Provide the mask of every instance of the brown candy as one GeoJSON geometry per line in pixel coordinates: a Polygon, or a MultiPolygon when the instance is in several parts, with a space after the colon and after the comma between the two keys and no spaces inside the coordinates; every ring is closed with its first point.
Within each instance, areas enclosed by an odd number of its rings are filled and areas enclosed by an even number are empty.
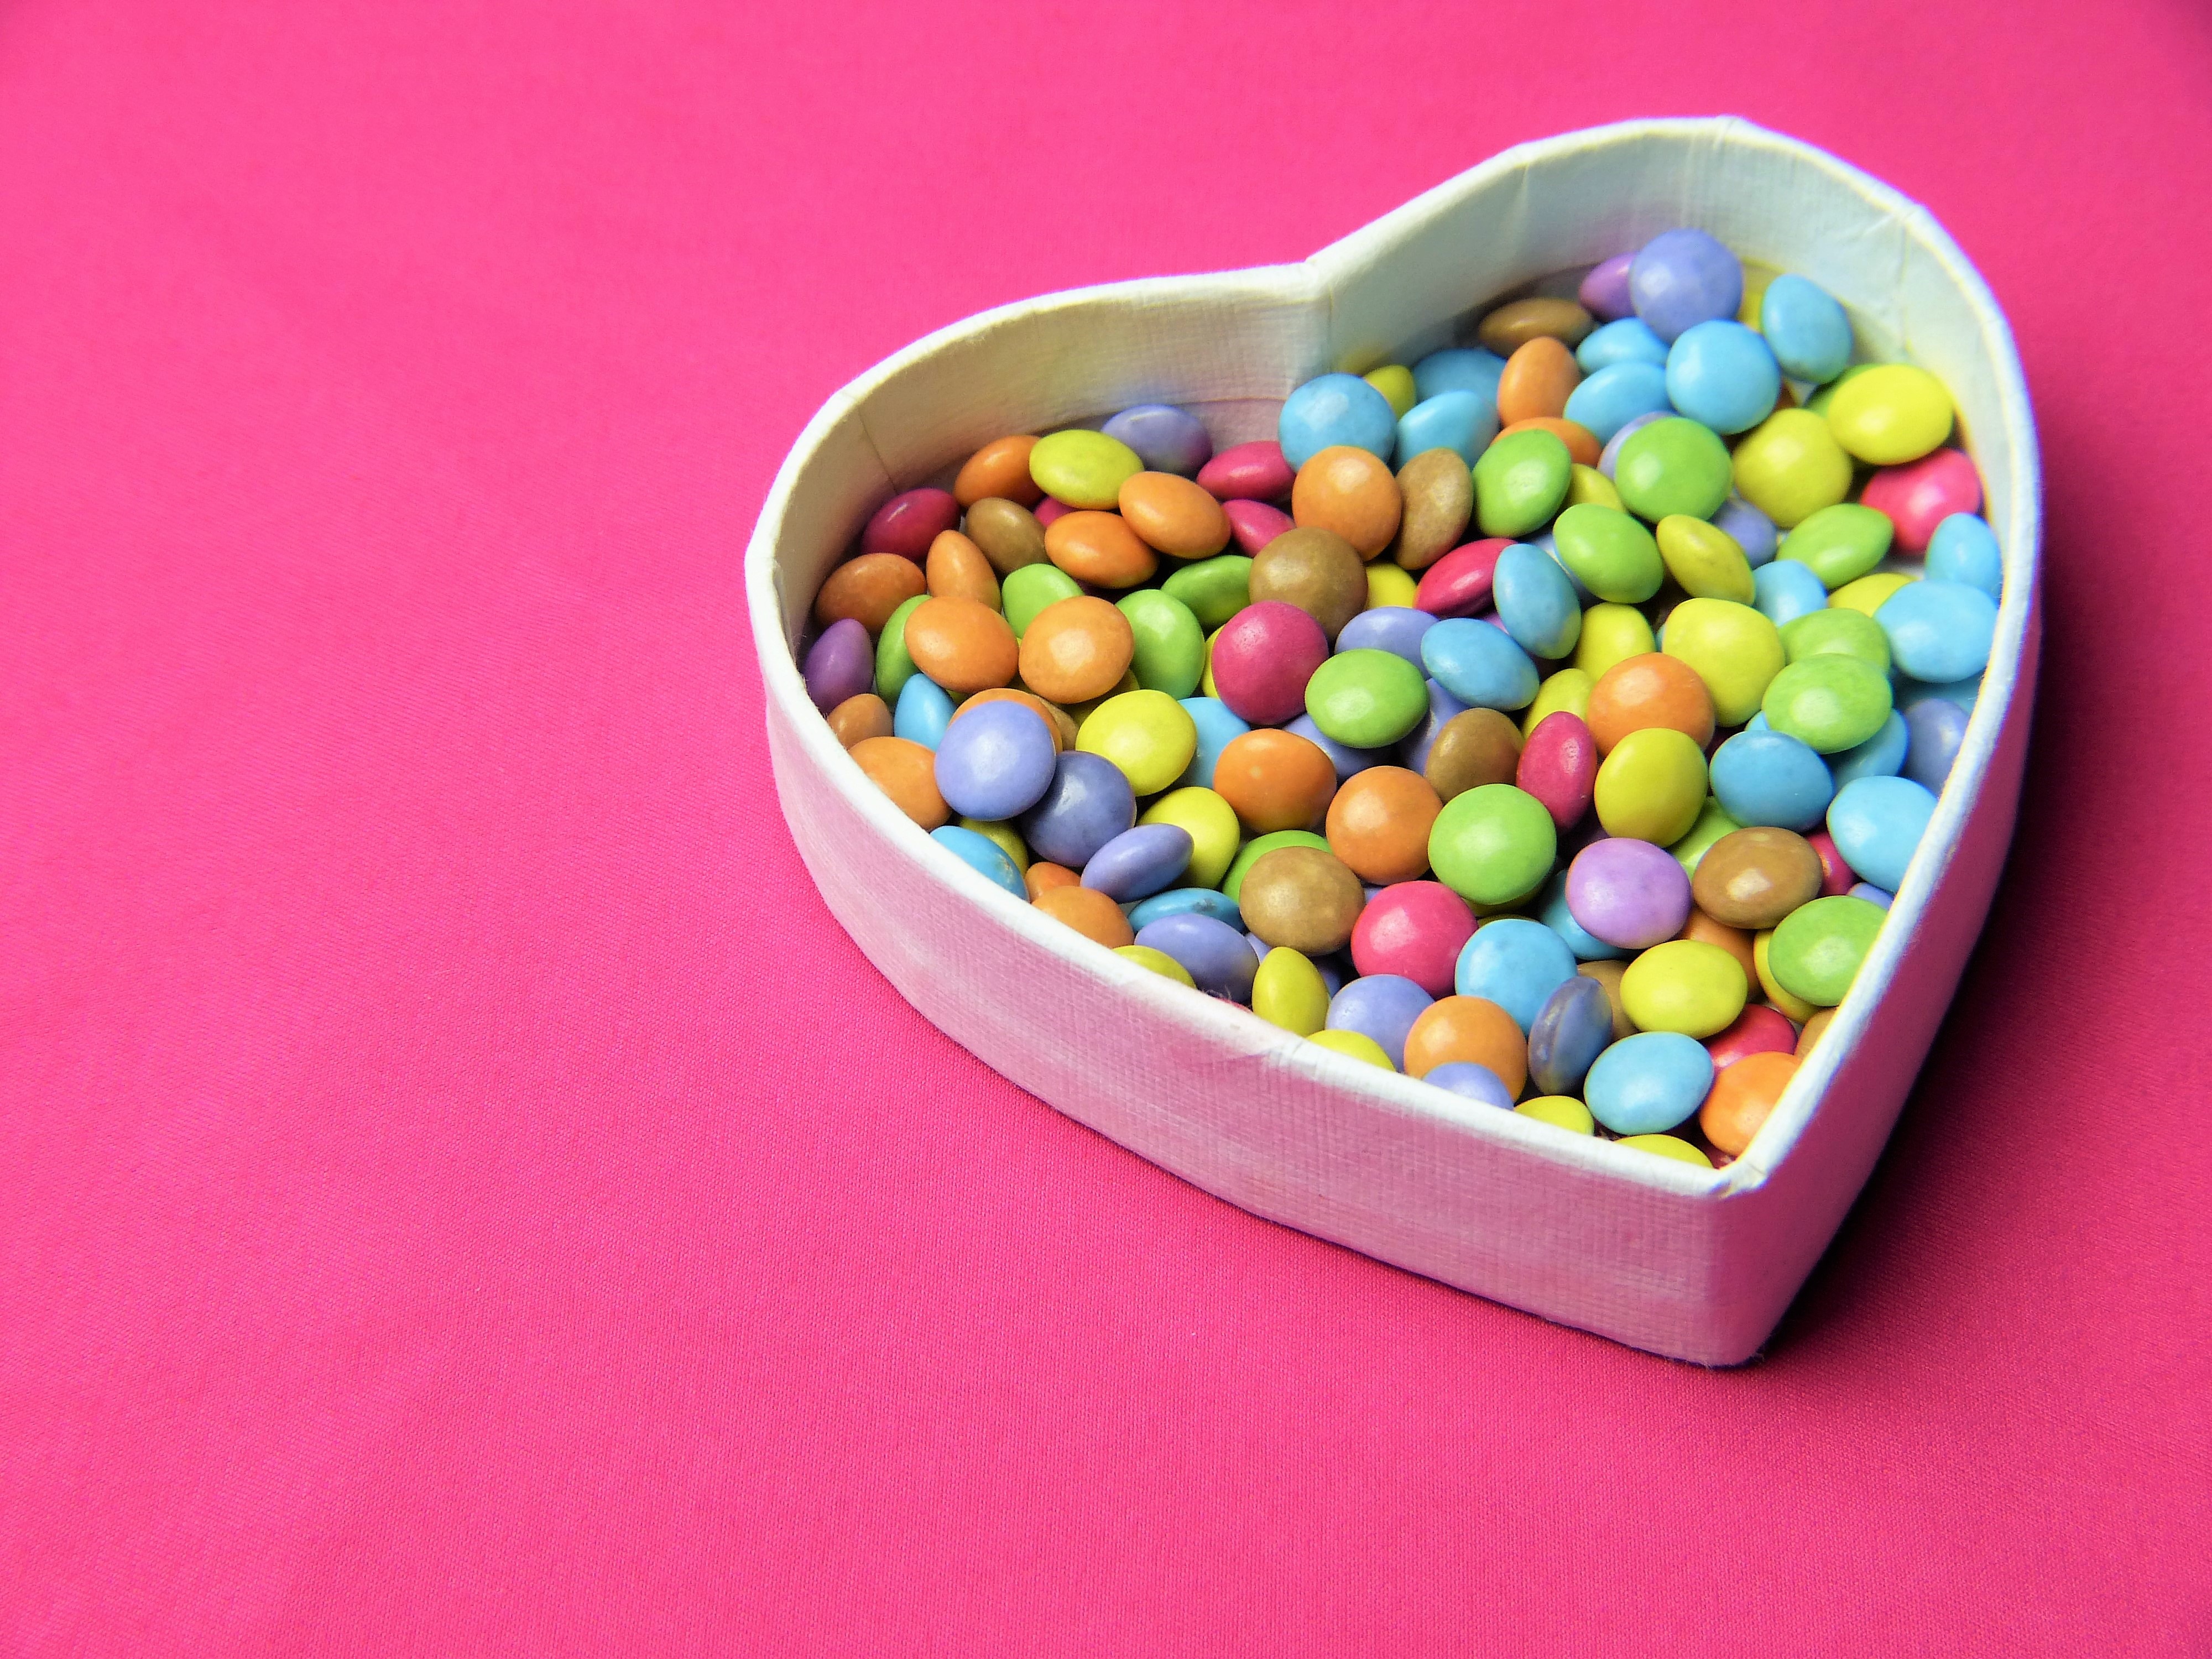
{"type": "Polygon", "coordinates": [[[1475,501],[1470,466],[1456,451],[1440,447],[1417,454],[1401,469],[1395,479],[1402,499],[1401,520],[1392,552],[1397,564],[1412,574],[1423,570],[1459,544],[1472,519],[1475,501]]]}
{"type": "Polygon", "coordinates": [[[813,610],[814,619],[821,627],[848,617],[860,621],[872,635],[879,635],[892,612],[908,599],[920,596],[925,590],[924,569],[915,561],[893,553],[873,553],[854,557],[831,573],[817,596],[813,610]]]}
{"type": "Polygon", "coordinates": [[[1507,358],[1532,338],[1550,337],[1572,348],[1593,329],[1595,319],[1589,312],[1573,300],[1534,297],[1508,302],[1486,313],[1477,331],[1480,345],[1507,358]]]}
{"type": "Polygon", "coordinates": [[[1794,910],[1820,895],[1824,873],[1818,854],[1804,838],[1789,830],[1763,826],[1736,830],[1712,844],[1699,861],[1692,882],[1692,895],[1698,908],[1724,926],[1755,932],[1772,928],[1794,910]]]}
{"type": "Polygon", "coordinates": [[[1004,498],[1030,507],[1042,498],[1043,491],[1030,475],[1030,455],[1038,441],[1035,436],[1018,435],[996,439],[978,450],[961,468],[951,489],[957,501],[964,508],[971,508],[981,500],[994,497],[1004,498]]]}
{"type": "Polygon", "coordinates": [[[1303,526],[1285,532],[1268,543],[1254,559],[1249,581],[1249,600],[1255,604],[1268,600],[1285,602],[1306,612],[1318,622],[1332,644],[1345,624],[1366,606],[1367,577],[1360,556],[1344,538],[1329,530],[1303,526]]]}
{"type": "Polygon", "coordinates": [[[832,732],[844,748],[849,750],[867,738],[890,736],[894,730],[892,713],[884,700],[872,692],[859,694],[839,703],[826,718],[832,732]]]}
{"type": "Polygon", "coordinates": [[[1332,446],[1313,455],[1298,471],[1293,485],[1291,511],[1296,525],[1333,532],[1346,540],[1363,559],[1371,559],[1390,544],[1401,524],[1402,502],[1396,481],[1385,463],[1367,450],[1350,446],[1332,446]]]}
{"type": "Polygon", "coordinates": [[[1245,872],[1239,891],[1239,904],[1248,929],[1266,942],[1317,957],[1343,949],[1366,899],[1358,876],[1333,854],[1310,847],[1285,847],[1263,855],[1245,872]]]}
{"type": "Polygon", "coordinates": [[[1521,734],[1512,720],[1495,709],[1469,708],[1449,720],[1432,741],[1425,765],[1425,775],[1440,799],[1446,802],[1472,788],[1488,784],[1516,782],[1522,744],[1521,734]]]}
{"type": "Polygon", "coordinates": [[[1047,562],[1044,527],[1027,507],[1010,499],[994,497],[977,501],[968,508],[964,531],[1001,577],[1025,566],[1047,562]]]}
{"type": "Polygon", "coordinates": [[[1212,495],[1190,480],[1169,473],[1146,471],[1131,477],[1121,484],[1117,499],[1123,519],[1146,544],[1162,553],[1181,559],[1205,559],[1222,551],[1230,539],[1231,524],[1223,507],[1212,495]]]}

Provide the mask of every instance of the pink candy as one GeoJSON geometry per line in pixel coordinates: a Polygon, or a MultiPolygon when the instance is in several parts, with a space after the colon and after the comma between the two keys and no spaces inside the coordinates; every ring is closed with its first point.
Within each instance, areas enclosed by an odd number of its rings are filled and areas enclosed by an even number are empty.
{"type": "Polygon", "coordinates": [[[1961,450],[1940,449],[1916,462],[1876,471],[1864,487],[1861,503],[1888,515],[1894,527],[1894,545],[1899,551],[1923,554],[1937,525],[1950,514],[1978,512],[1983,501],[1979,478],[1973,463],[1961,450]]]}
{"type": "Polygon", "coordinates": [[[1570,830],[1584,817],[1591,804],[1598,762],[1597,744],[1585,721],[1571,712],[1560,709],[1545,717],[1529,735],[1522,749],[1516,770],[1516,785],[1544,805],[1559,830],[1570,830]]]}
{"type": "Polygon", "coordinates": [[[1256,556],[1270,541],[1295,526],[1291,518],[1277,508],[1257,500],[1231,499],[1224,501],[1222,508],[1231,525],[1232,536],[1239,550],[1248,556],[1256,556]]]}
{"type": "Polygon", "coordinates": [[[1451,994],[1458,957],[1476,925],[1469,906],[1450,890],[1434,881],[1409,881],[1386,886],[1368,902],[1355,922],[1350,948],[1359,975],[1398,975],[1413,981],[1433,998],[1451,994]]]}
{"type": "Polygon", "coordinates": [[[1475,616],[1487,607],[1491,600],[1496,565],[1504,550],[1511,544],[1505,539],[1493,538],[1463,545],[1445,554],[1420,575],[1414,607],[1440,618],[1475,616]]]}
{"type": "Polygon", "coordinates": [[[1239,717],[1253,726],[1279,726],[1304,712],[1306,684],[1330,653],[1330,644],[1319,623],[1305,611],[1284,602],[1269,600],[1252,604],[1232,617],[1214,640],[1211,667],[1219,698],[1239,717]]]}
{"type": "Polygon", "coordinates": [[[1270,440],[1241,443],[1216,453],[1196,474],[1197,483],[1223,502],[1238,500],[1272,501],[1289,495],[1296,477],[1277,441],[1270,440]]]}

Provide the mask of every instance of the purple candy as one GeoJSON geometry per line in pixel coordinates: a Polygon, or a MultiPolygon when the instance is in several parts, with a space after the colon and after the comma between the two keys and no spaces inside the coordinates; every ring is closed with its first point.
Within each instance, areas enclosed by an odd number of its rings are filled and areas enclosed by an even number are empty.
{"type": "Polygon", "coordinates": [[[1902,775],[1939,794],[1956,760],[1970,717],[1970,710],[1942,696],[1929,696],[1912,705],[1904,714],[1908,732],[1908,749],[1902,775]]]}
{"type": "Polygon", "coordinates": [[[983,703],[947,726],[935,752],[934,774],[939,793],[955,812],[983,821],[1010,819],[1026,811],[1044,795],[1054,778],[1054,733],[1034,709],[1010,701],[983,703]]]}
{"type": "Polygon", "coordinates": [[[1579,302],[1601,321],[1619,320],[1634,313],[1630,291],[1630,273],[1635,253],[1624,252],[1600,263],[1583,279],[1577,293],[1579,302]]]}
{"type": "Polygon", "coordinates": [[[1420,648],[1421,638],[1439,619],[1428,612],[1409,607],[1384,606],[1361,612],[1346,623],[1338,636],[1336,649],[1340,652],[1358,648],[1380,649],[1399,656],[1419,668],[1423,666],[1420,648]]]}
{"type": "Polygon", "coordinates": [[[1670,853],[1650,842],[1620,836],[1595,842],[1576,856],[1568,871],[1565,892],[1568,911],[1576,922],[1595,938],[1618,948],[1640,951],[1674,938],[1685,925],[1692,903],[1690,878],[1670,853]]]}
{"type": "Polygon", "coordinates": [[[1085,864],[1080,884],[1103,892],[1118,902],[1125,902],[1147,897],[1172,885],[1188,866],[1194,846],[1189,832],[1178,826],[1165,823],[1134,826],[1111,839],[1085,864]]]}
{"type": "Polygon", "coordinates": [[[1596,981],[1577,975],[1554,988],[1540,1009],[1528,1033],[1528,1058],[1529,1074],[1540,1093],[1577,1096],[1589,1067],[1613,1039],[1613,1019],[1610,1000],[1596,981]]]}
{"type": "Polygon", "coordinates": [[[1351,980],[1332,997],[1327,1020],[1327,1029],[1357,1031],[1371,1038],[1383,1049],[1394,1066],[1403,1071],[1405,1041],[1416,1018],[1432,1004],[1433,999],[1411,978],[1395,975],[1374,975],[1351,980]]]}
{"type": "Polygon", "coordinates": [[[1489,1067],[1471,1060],[1442,1063],[1425,1073],[1424,1080],[1460,1097],[1507,1110],[1514,1109],[1514,1099],[1499,1078],[1489,1067]]]}
{"type": "Polygon", "coordinates": [[[1136,944],[1160,951],[1176,961],[1190,974],[1198,988],[1209,994],[1249,1005],[1259,959],[1243,933],[1215,918],[1194,913],[1185,913],[1152,921],[1136,934],[1136,944]]]}
{"type": "Polygon", "coordinates": [[[1635,312],[1661,338],[1670,343],[1691,327],[1706,321],[1735,318],[1743,295],[1743,272],[1736,256],[1716,239],[1703,231],[1686,228],[1665,231],[1645,244],[1633,257],[1627,285],[1635,312]]]}
{"type": "Polygon", "coordinates": [[[1341,990],[1344,985],[1358,975],[1340,954],[1313,959],[1313,964],[1322,977],[1328,994],[1333,998],[1341,990]]]}
{"type": "Polygon", "coordinates": [[[846,700],[872,690],[875,652],[865,625],[848,617],[832,623],[816,641],[806,654],[804,676],[809,696],[818,709],[826,714],[846,700]]]}
{"type": "Polygon", "coordinates": [[[1862,881],[1856,884],[1849,890],[1849,896],[1863,899],[1876,904],[1886,911],[1893,906],[1894,895],[1869,883],[1862,881]]]}
{"type": "Polygon", "coordinates": [[[920,562],[938,535],[957,526],[961,511],[956,498],[945,490],[925,488],[903,492],[877,510],[862,531],[860,552],[891,552],[920,562]]]}
{"type": "Polygon", "coordinates": [[[1426,683],[1430,701],[1430,713],[1421,725],[1403,742],[1404,765],[1417,773],[1425,773],[1425,761],[1435,739],[1443,728],[1456,714],[1466,712],[1467,707],[1431,678],[1426,683]]]}
{"type": "Polygon", "coordinates": [[[1024,841],[1036,857],[1079,872],[1106,843],[1129,829],[1135,820],[1135,800],[1126,775],[1116,765],[1096,754],[1074,750],[1060,755],[1047,791],[1023,817],[1018,827],[1024,841]]]}
{"type": "Polygon", "coordinates": [[[1620,428],[1601,450],[1599,464],[1599,471],[1609,479],[1614,477],[1619,453],[1628,438],[1636,431],[1655,421],[1666,417],[1668,411],[1655,411],[1635,416],[1620,428]]]}
{"type": "Polygon", "coordinates": [[[1392,751],[1389,747],[1372,750],[1356,750],[1345,745],[1325,735],[1310,715],[1300,715],[1283,728],[1310,741],[1322,750],[1331,761],[1340,784],[1364,769],[1389,762],[1392,751]]]}
{"type": "Polygon", "coordinates": [[[1194,476],[1213,453],[1212,441],[1204,425],[1197,417],[1181,409],[1152,403],[1127,408],[1103,423],[1101,430],[1133,450],[1149,470],[1188,477],[1194,476]]]}

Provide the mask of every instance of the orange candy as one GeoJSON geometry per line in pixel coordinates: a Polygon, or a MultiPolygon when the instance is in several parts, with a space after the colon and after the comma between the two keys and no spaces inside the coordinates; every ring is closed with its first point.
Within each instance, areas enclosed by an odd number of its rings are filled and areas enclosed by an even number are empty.
{"type": "Polygon", "coordinates": [[[1429,833],[1443,805],[1436,790],[1422,775],[1399,766],[1376,766],[1362,770],[1340,787],[1328,809],[1325,834],[1333,852],[1366,884],[1384,884],[1413,879],[1427,868],[1429,833]]]}
{"type": "Polygon", "coordinates": [[[975,599],[995,611],[1000,608],[1001,599],[998,578],[988,557],[972,539],[957,531],[945,531],[934,538],[925,561],[926,591],[935,597],[957,597],[975,599]]]}
{"type": "Polygon", "coordinates": [[[1568,398],[1583,379],[1572,350],[1558,338],[1538,335],[1513,349],[1498,380],[1497,404],[1501,424],[1509,428],[1515,422],[1538,418],[1563,416],[1568,398]]]}
{"type": "Polygon", "coordinates": [[[1134,932],[1118,903],[1101,891],[1078,884],[1053,886],[1036,894],[1032,901],[1034,907],[1103,946],[1116,948],[1134,944],[1134,932]]]}
{"type": "Polygon", "coordinates": [[[1055,753],[1061,752],[1073,745],[1076,738],[1073,721],[1052,705],[1028,691],[1013,688],[991,688],[979,690],[962,702],[951,718],[955,722],[971,709],[988,702],[1012,701],[1030,708],[1040,715],[1053,732],[1055,753]]]}
{"type": "Polygon", "coordinates": [[[1741,1156],[1775,1107],[1801,1063],[1796,1055],[1765,1051],[1747,1055],[1720,1071],[1699,1113],[1699,1126],[1711,1145],[1732,1158],[1741,1156]]]}
{"type": "Polygon", "coordinates": [[[1232,807],[1249,835],[1256,836],[1279,830],[1306,829],[1321,819],[1337,788],[1334,764],[1319,747],[1301,736],[1273,728],[1259,728],[1235,738],[1219,752],[1212,787],[1232,807]]]}
{"type": "Polygon", "coordinates": [[[1126,523],[1146,544],[1162,553],[1181,559],[1202,559],[1220,553],[1230,540],[1231,525],[1223,507],[1211,494],[1189,479],[1166,473],[1145,471],[1130,477],[1121,484],[1117,502],[1126,523]]]}
{"type": "Polygon", "coordinates": [[[1404,1071],[1409,1075],[1420,1078],[1440,1065],[1468,1060],[1486,1066],[1497,1076],[1510,1095],[1517,1098],[1526,1081],[1526,1040],[1511,1015],[1498,1005],[1480,997],[1454,995],[1438,1000],[1417,1018],[1406,1039],[1404,1071]]]}
{"type": "Polygon", "coordinates": [[[817,594],[813,609],[814,619],[821,627],[848,617],[860,621],[872,635],[878,635],[897,606],[925,592],[925,577],[921,565],[895,553],[859,555],[833,571],[817,594]]]}
{"type": "Polygon", "coordinates": [[[827,716],[830,727],[842,746],[848,750],[866,738],[892,735],[894,717],[884,700],[872,692],[859,694],[839,703],[827,716]]]}
{"type": "Polygon", "coordinates": [[[1019,651],[1010,624],[999,611],[969,598],[944,597],[927,599],[908,617],[904,631],[906,647],[917,668],[952,696],[963,696],[981,690],[1005,687],[1014,678],[1019,651]]]}
{"type": "Polygon", "coordinates": [[[1088,510],[1067,513],[1048,526],[1045,534],[1047,556],[1054,564],[1080,582],[1107,588],[1127,588],[1148,580],[1157,569],[1157,556],[1124,519],[1115,513],[1088,510]]]}
{"type": "Polygon", "coordinates": [[[1032,863],[1024,873],[1024,881],[1030,899],[1034,902],[1046,892],[1055,889],[1080,886],[1079,873],[1061,865],[1039,860],[1032,863]]]}
{"type": "Polygon", "coordinates": [[[951,814],[935,782],[933,752],[922,744],[894,736],[868,738],[856,744],[849,752],[864,772],[903,813],[927,831],[947,823],[951,814]]]}
{"type": "Polygon", "coordinates": [[[1386,465],[1369,451],[1352,446],[1332,446],[1315,453],[1297,473],[1292,492],[1291,514],[1297,526],[1327,529],[1349,543],[1363,560],[1373,560],[1396,536],[1404,505],[1397,481],[1386,465]]]}
{"type": "Polygon", "coordinates": [[[1042,497],[1042,490],[1030,473],[1030,455],[1038,441],[1035,436],[1016,435],[994,440],[977,451],[961,468],[951,489],[956,500],[964,510],[982,499],[995,497],[1012,501],[1024,507],[1034,507],[1042,497]]]}
{"type": "Polygon", "coordinates": [[[1636,730],[1661,727],[1683,732],[1702,748],[1711,742],[1716,726],[1712,697],[1697,672],[1678,658],[1654,651],[1627,658],[1606,671],[1591,688],[1585,720],[1601,753],[1608,753],[1623,738],[1636,730]]]}
{"type": "Polygon", "coordinates": [[[1755,988],[1759,983],[1754,959],[1752,934],[1719,922],[1705,912],[1693,906],[1686,923],[1676,938],[1715,945],[1734,955],[1745,972],[1747,984],[1755,988]]]}
{"type": "Polygon", "coordinates": [[[1572,461],[1579,465],[1594,467],[1597,465],[1603,448],[1593,433],[1578,423],[1561,417],[1535,416],[1521,420],[1502,428],[1499,436],[1523,429],[1540,429],[1550,432],[1566,446],[1572,461]]]}
{"type": "Polygon", "coordinates": [[[1018,644],[1018,661],[1021,681],[1036,695],[1060,705],[1079,703],[1107,695],[1127,672],[1133,657],[1133,634],[1127,618],[1112,603],[1091,596],[1079,596],[1055,602],[1036,615],[1018,644]]]}

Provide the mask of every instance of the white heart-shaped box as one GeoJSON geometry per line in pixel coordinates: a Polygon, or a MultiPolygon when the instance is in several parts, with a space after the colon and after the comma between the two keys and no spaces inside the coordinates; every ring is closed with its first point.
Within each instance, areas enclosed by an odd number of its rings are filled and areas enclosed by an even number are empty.
{"type": "Polygon", "coordinates": [[[1713,1365],[1745,1360],[1765,1341],[1857,1194],[1893,1126],[1984,917],[2012,830],[2029,723],[2039,627],[2039,481],[2032,414],[2010,333],[1987,287],[1932,216],[1887,186],[1817,149],[1731,118],[1628,122],[1510,149],[1297,265],[1119,283],[1048,296],[989,312],[927,337],[836,392],[807,426],[775,477],[747,554],[746,574],[777,789],[794,840],[833,915],[920,1013],[1012,1081],[1139,1155],[1247,1210],[1449,1284],[1649,1351],[1713,1365]],[[1448,343],[1474,308],[1543,276],[1595,262],[1677,224],[1704,228],[1747,258],[1813,277],[1850,307],[1866,356],[1922,363],[1952,388],[2005,553],[2005,587],[1994,653],[1956,765],[1890,920],[1833,1024],[1744,1157],[1714,1172],[1565,1132],[1347,1059],[1135,967],[1009,896],[930,840],[862,775],[808,700],[795,654],[817,588],[873,509],[896,491],[937,480],[989,439],[1080,423],[1143,400],[1196,409],[1220,445],[1273,434],[1276,407],[1297,384],[1337,366],[1408,360],[1448,343]]]}

